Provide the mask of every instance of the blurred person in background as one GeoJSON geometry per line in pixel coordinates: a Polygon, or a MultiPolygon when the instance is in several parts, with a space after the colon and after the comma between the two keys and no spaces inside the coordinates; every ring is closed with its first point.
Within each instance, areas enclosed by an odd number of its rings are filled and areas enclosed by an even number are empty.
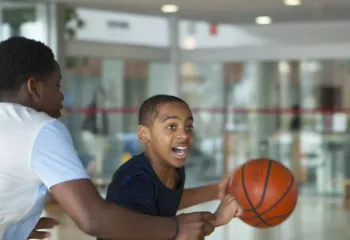
{"type": "Polygon", "coordinates": [[[91,176],[98,177],[103,171],[103,162],[105,155],[108,143],[109,127],[108,116],[104,109],[107,104],[107,99],[105,91],[102,85],[100,85],[97,90],[91,102],[88,106],[88,113],[83,123],[81,136],[87,152],[92,156],[92,160],[87,167],[88,171],[91,176]]]}

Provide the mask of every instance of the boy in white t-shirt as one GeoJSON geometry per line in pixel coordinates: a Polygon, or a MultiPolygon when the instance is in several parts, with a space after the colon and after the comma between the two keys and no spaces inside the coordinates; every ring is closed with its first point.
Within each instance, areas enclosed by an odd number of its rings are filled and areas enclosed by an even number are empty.
{"type": "Polygon", "coordinates": [[[21,37],[14,37],[0,43],[0,197],[0,239],[7,240],[26,240],[32,234],[36,234],[35,228],[40,228],[38,223],[49,191],[60,205],[76,223],[81,230],[93,236],[106,239],[168,239],[189,240],[196,239],[200,236],[209,234],[214,230],[209,222],[215,218],[213,214],[206,212],[184,214],[171,218],[155,217],[139,214],[103,200],[91,181],[77,156],[71,137],[66,127],[58,120],[62,106],[63,96],[60,90],[61,75],[59,65],[54,59],[52,51],[42,43],[21,37]]]}

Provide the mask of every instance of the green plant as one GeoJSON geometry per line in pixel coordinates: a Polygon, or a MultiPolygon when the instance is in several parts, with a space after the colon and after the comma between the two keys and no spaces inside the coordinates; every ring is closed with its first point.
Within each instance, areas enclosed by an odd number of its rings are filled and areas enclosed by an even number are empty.
{"type": "Polygon", "coordinates": [[[78,30],[84,27],[85,25],[85,24],[84,20],[79,17],[75,8],[71,8],[67,7],[64,12],[64,19],[65,33],[67,38],[71,39],[75,38],[77,30],[78,30]],[[74,25],[70,23],[75,23],[75,25],[74,25]]]}

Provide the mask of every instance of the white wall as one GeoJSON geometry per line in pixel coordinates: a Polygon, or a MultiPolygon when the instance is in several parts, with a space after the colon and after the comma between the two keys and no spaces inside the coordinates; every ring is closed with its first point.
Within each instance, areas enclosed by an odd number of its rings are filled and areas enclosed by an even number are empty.
{"type": "MultiPolygon", "coordinates": [[[[154,17],[132,14],[121,13],[109,11],[81,8],[77,10],[80,18],[84,20],[86,24],[84,28],[78,31],[77,40],[95,41],[109,43],[132,44],[165,47],[169,46],[168,31],[168,22],[166,17],[154,17]],[[112,27],[107,23],[111,21],[128,24],[129,28],[117,27],[112,27]]],[[[204,22],[195,22],[195,32],[194,36],[196,40],[196,45],[198,48],[213,47],[225,47],[252,44],[260,44],[265,42],[263,39],[257,38],[237,27],[228,25],[220,25],[219,32],[216,36],[212,36],[209,31],[209,25],[204,22]]],[[[180,33],[178,38],[181,46],[183,41],[189,34],[190,21],[181,21],[179,28],[180,33]]],[[[71,22],[73,27],[75,22],[71,22]]]]}
{"type": "MultiPolygon", "coordinates": [[[[77,12],[80,18],[85,21],[85,27],[77,32],[76,40],[86,40],[110,43],[117,43],[137,45],[144,45],[164,47],[168,45],[168,41],[167,22],[165,18],[144,16],[140,15],[121,13],[99,10],[79,8],[77,12]],[[107,23],[112,22],[122,24],[128,24],[129,28],[117,27],[112,27],[107,23]]],[[[74,22],[70,23],[74,26],[74,22]]]]}
{"type": "MultiPolygon", "coordinates": [[[[273,24],[269,26],[221,24],[218,29],[218,34],[214,36],[210,34],[209,28],[209,24],[205,22],[194,22],[181,19],[179,29],[179,42],[182,47],[185,38],[190,36],[194,38],[196,48],[215,48],[219,47],[224,48],[242,46],[256,46],[276,44],[314,44],[345,43],[350,42],[350,22],[345,21],[341,22],[296,23],[286,24],[273,24]],[[194,27],[190,25],[194,23],[194,27]]],[[[168,32],[168,23],[166,17],[151,16],[123,13],[93,9],[80,8],[76,9],[80,17],[86,22],[86,27],[78,31],[77,40],[95,41],[109,43],[140,45],[159,47],[166,47],[169,45],[168,32]],[[115,23],[128,24],[129,28],[116,27],[112,27],[107,24],[112,21],[115,23]]]]}

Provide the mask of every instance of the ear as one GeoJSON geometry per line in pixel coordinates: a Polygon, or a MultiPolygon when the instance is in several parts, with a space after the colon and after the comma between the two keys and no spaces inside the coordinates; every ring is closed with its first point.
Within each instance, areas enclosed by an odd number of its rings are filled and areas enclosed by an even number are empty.
{"type": "Polygon", "coordinates": [[[34,100],[37,100],[41,98],[40,93],[40,88],[39,83],[35,78],[31,77],[30,77],[27,82],[27,88],[28,92],[30,95],[34,100]]]}
{"type": "Polygon", "coordinates": [[[139,125],[138,130],[138,137],[140,141],[144,143],[148,143],[150,139],[149,129],[145,126],[139,125]]]}

